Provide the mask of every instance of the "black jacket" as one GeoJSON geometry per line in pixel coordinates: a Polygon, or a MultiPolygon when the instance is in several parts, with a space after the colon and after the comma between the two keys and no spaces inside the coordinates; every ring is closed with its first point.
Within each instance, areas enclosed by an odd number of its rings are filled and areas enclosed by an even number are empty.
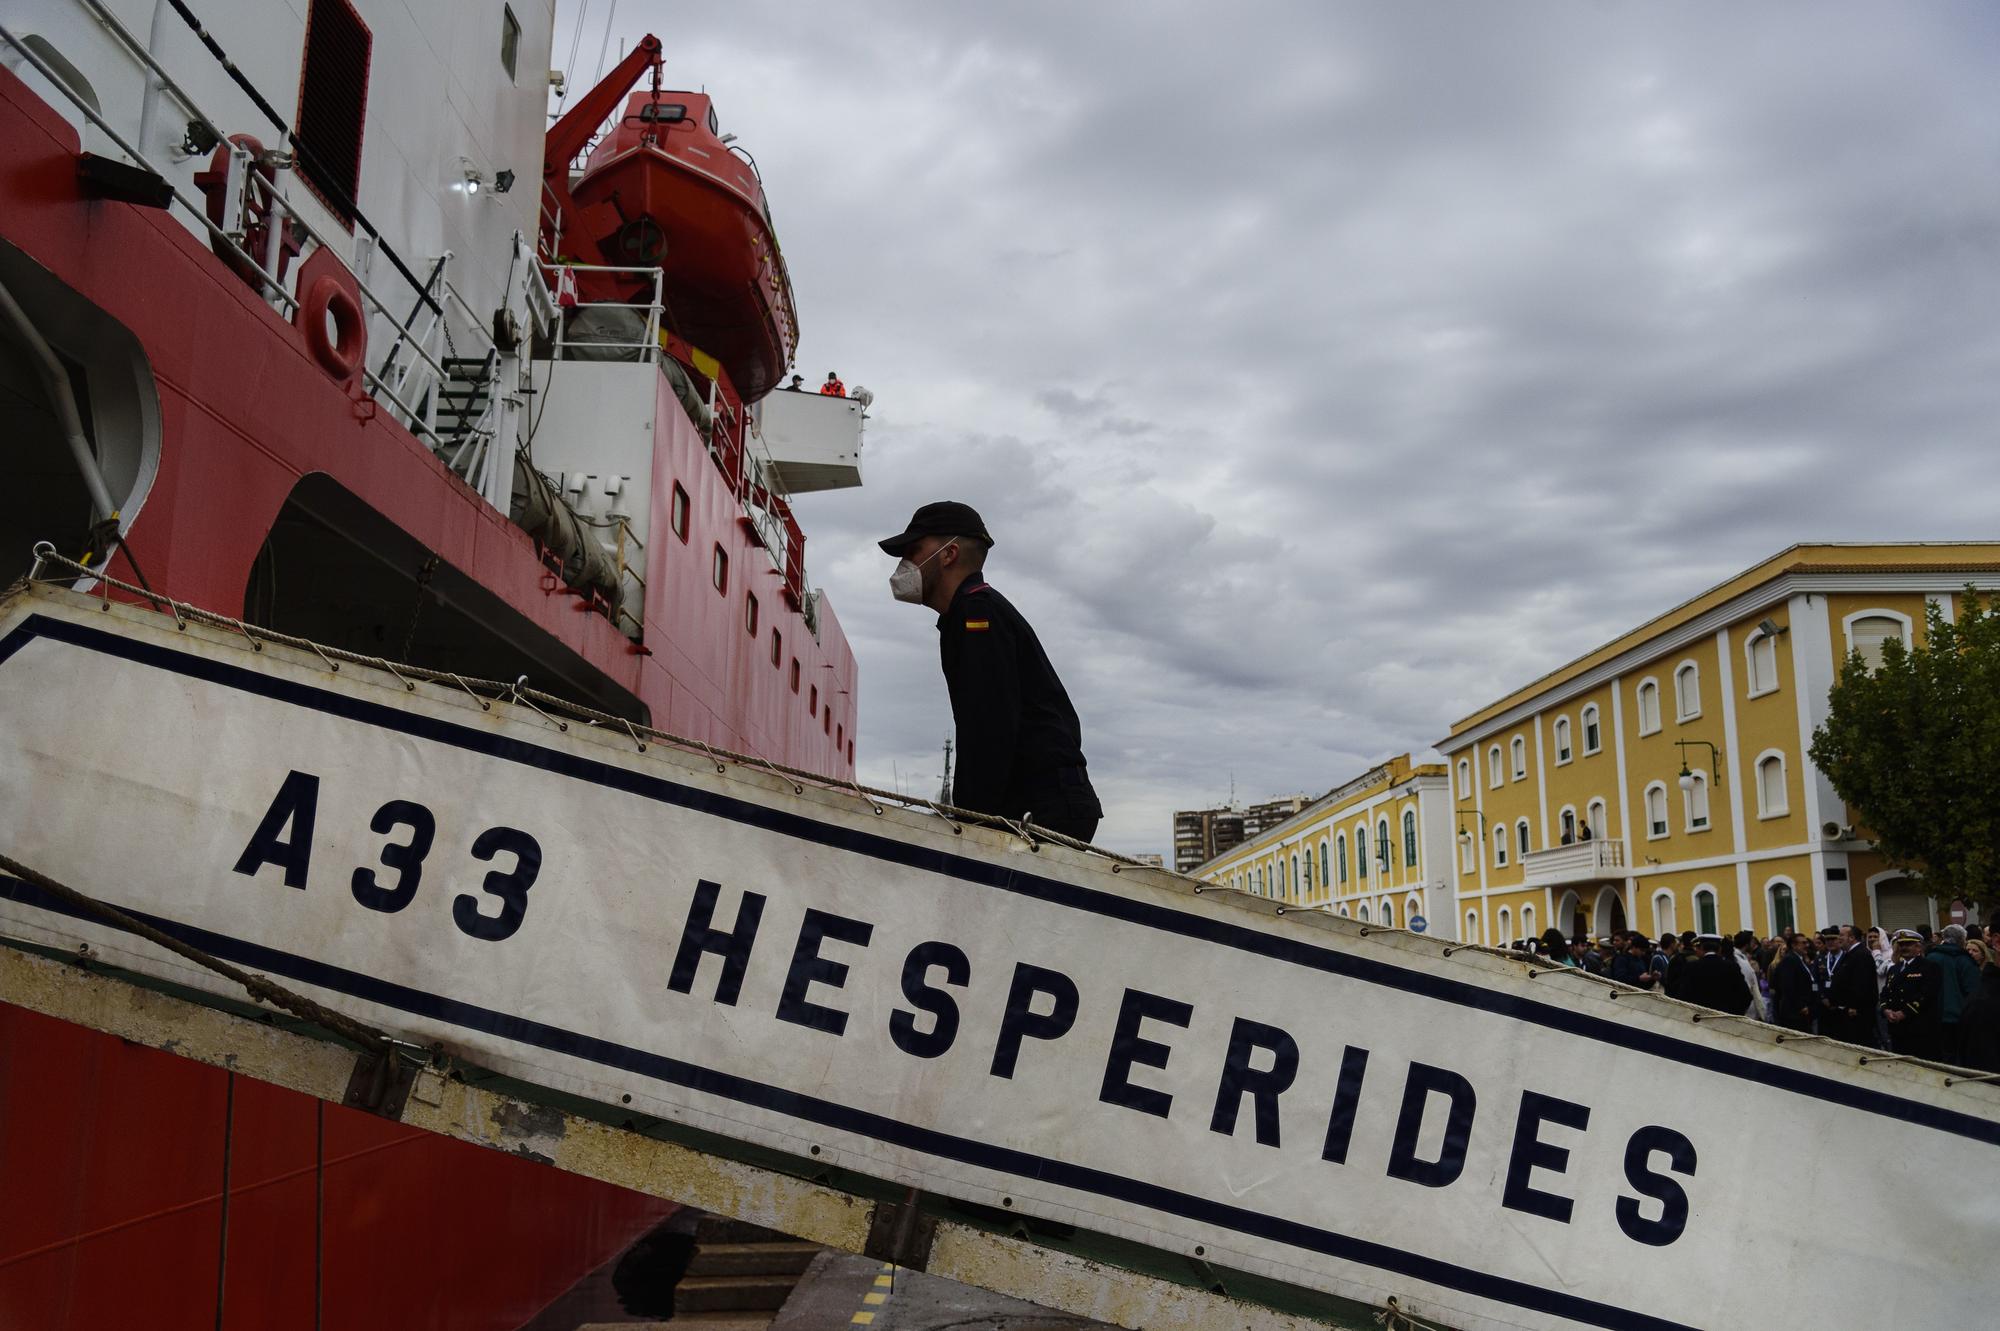
{"type": "Polygon", "coordinates": [[[1810,1031],[1817,1012],[1814,993],[1816,977],[1810,963],[1795,953],[1788,953],[1777,962],[1772,974],[1773,1004],[1772,1020],[1776,1023],[1799,1031],[1810,1031]]]}
{"type": "Polygon", "coordinates": [[[1687,967],[1682,991],[1678,996],[1685,1001],[1734,1015],[1744,1015],[1750,1006],[1751,993],[1733,956],[1726,951],[1701,956],[1687,967]]]}
{"type": "Polygon", "coordinates": [[[951,802],[968,810],[1019,819],[1023,814],[1101,816],[1101,809],[1088,779],[1076,711],[1031,626],[1004,597],[976,574],[960,586],[938,624],[942,662],[957,731],[957,760],[951,802]]]}
{"type": "Polygon", "coordinates": [[[2000,966],[1989,963],[1982,968],[1979,987],[1963,1011],[1960,1022],[1962,1045],[1961,1057],[1965,1066],[1988,1072],[2000,1073],[2000,966]]]}
{"type": "Polygon", "coordinates": [[[1825,1007],[1822,1012],[1820,1033],[1853,1044],[1872,1046],[1876,1044],[1877,974],[1875,959],[1865,946],[1856,944],[1841,954],[1828,980],[1825,1007]],[[1846,1015],[1851,1008],[1855,1016],[1846,1015]]]}

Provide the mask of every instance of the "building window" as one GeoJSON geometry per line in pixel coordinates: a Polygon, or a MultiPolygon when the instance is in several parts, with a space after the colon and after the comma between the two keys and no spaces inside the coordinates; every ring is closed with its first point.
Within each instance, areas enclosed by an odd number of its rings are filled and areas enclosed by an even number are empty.
{"type": "Polygon", "coordinates": [[[1503,778],[1503,771],[1501,751],[1499,745],[1494,745],[1489,748],[1488,756],[1489,776],[1489,788],[1497,788],[1501,786],[1503,778]]]}
{"type": "Polygon", "coordinates": [[[747,633],[754,638],[757,634],[759,627],[759,606],[758,601],[754,593],[746,593],[746,606],[745,619],[747,633]]]}
{"type": "Polygon", "coordinates": [[[1376,844],[1378,872],[1387,880],[1393,863],[1388,820],[1384,817],[1378,820],[1376,832],[1376,844]]]}
{"type": "Polygon", "coordinates": [[[1606,802],[1599,798],[1591,801],[1587,808],[1586,824],[1595,840],[1603,840],[1607,835],[1608,822],[1606,802]]]}
{"type": "Polygon", "coordinates": [[[1457,762],[1457,794],[1460,799],[1466,799],[1472,796],[1470,769],[1469,760],[1462,758],[1457,762]]]}
{"type": "Polygon", "coordinates": [[[1638,728],[1641,735],[1648,735],[1661,729],[1658,684],[1650,678],[1640,684],[1637,691],[1638,728]]]}
{"type": "Polygon", "coordinates": [[[1524,779],[1527,774],[1526,746],[1524,737],[1516,735],[1510,743],[1513,779],[1517,781],[1524,779]]]}
{"type": "Polygon", "coordinates": [[[1692,786],[1683,791],[1687,831],[1705,830],[1711,825],[1706,774],[1694,771],[1691,775],[1692,786]]]}
{"type": "Polygon", "coordinates": [[[1699,717],[1701,713],[1699,666],[1690,660],[1677,667],[1674,677],[1677,707],[1677,721],[1683,722],[1699,717]]]}
{"type": "Polygon", "coordinates": [[[854,760],[854,744],[851,738],[847,741],[846,750],[846,756],[850,767],[854,760]]]}
{"type": "Polygon", "coordinates": [[[1796,913],[1793,886],[1785,880],[1775,880],[1767,887],[1772,933],[1779,935],[1796,927],[1796,913]]]}
{"type": "Polygon", "coordinates": [[[1561,765],[1572,762],[1571,723],[1566,715],[1557,718],[1554,724],[1554,739],[1556,751],[1556,764],[1561,765]]]}
{"type": "Polygon", "coordinates": [[[1537,937],[1535,926],[1535,910],[1533,905],[1525,905],[1521,908],[1522,938],[1531,940],[1537,937]]]}
{"type": "Polygon", "coordinates": [[[1494,854],[1494,864],[1496,868],[1505,868],[1508,862],[1508,833],[1505,826],[1493,828],[1494,854]]]}
{"type": "Polygon", "coordinates": [[[685,544],[689,539],[689,521],[690,503],[688,493],[677,481],[672,488],[670,523],[674,534],[685,544]]]}
{"type": "Polygon", "coordinates": [[[1468,835],[1460,839],[1461,873],[1468,875],[1476,872],[1476,841],[1468,835]]]}
{"type": "Polygon", "coordinates": [[[1565,807],[1561,812],[1559,819],[1560,844],[1566,845],[1574,843],[1577,838],[1577,822],[1574,808],[1565,807]]]}
{"type": "Polygon", "coordinates": [[[831,735],[832,729],[832,716],[831,705],[821,713],[823,735],[831,735]]]}
{"type": "Polygon", "coordinates": [[[1331,867],[1328,855],[1328,841],[1323,838],[1319,846],[1320,868],[1320,884],[1323,889],[1331,886],[1331,867]]]}
{"type": "Polygon", "coordinates": [[[1370,922],[1369,906],[1365,903],[1361,903],[1357,908],[1359,922],[1364,923],[1370,922]]]}
{"type": "Polygon", "coordinates": [[[310,187],[342,222],[351,228],[355,216],[373,36],[348,0],[312,0],[309,11],[295,135],[298,169],[310,187]]]}
{"type": "Polygon", "coordinates": [[[510,7],[503,5],[501,36],[501,63],[511,79],[516,77],[518,48],[521,32],[520,24],[510,7]]]}
{"type": "Polygon", "coordinates": [[[771,632],[770,647],[770,663],[777,668],[782,662],[783,650],[782,634],[780,630],[774,627],[771,632]]]}
{"type": "Polygon", "coordinates": [[[1775,691],[1778,686],[1775,637],[1758,630],[1752,634],[1746,645],[1746,657],[1748,692],[1752,697],[1775,691]]]}
{"type": "Polygon", "coordinates": [[[1601,749],[1600,714],[1597,704],[1590,704],[1583,709],[1581,715],[1583,731],[1583,752],[1586,756],[1598,753],[1601,749]]]}
{"type": "Polygon", "coordinates": [[[1255,890],[1258,895],[1265,895],[1265,872],[1264,867],[1260,865],[1256,870],[1256,886],[1255,890]]]}
{"type": "Polygon", "coordinates": [[[795,694],[799,693],[801,686],[801,667],[798,659],[794,657],[791,661],[790,670],[790,689],[795,694]]]}
{"type": "Polygon", "coordinates": [[[1677,932],[1675,901],[1671,891],[1663,889],[1655,893],[1652,899],[1653,925],[1655,936],[1661,936],[1677,932]]]}
{"type": "Polygon", "coordinates": [[[1760,757],[1756,765],[1759,812],[1761,818],[1779,817],[1789,813],[1786,783],[1785,760],[1782,754],[1773,752],[1760,757]]]}
{"type": "Polygon", "coordinates": [[[1365,879],[1368,875],[1368,832],[1365,825],[1358,825],[1355,830],[1356,873],[1358,878],[1365,879]]]}
{"type": "Polygon", "coordinates": [[[1519,854],[1524,858],[1530,853],[1530,827],[1527,819],[1523,818],[1517,821],[1516,828],[1519,854]]]}
{"type": "Polygon", "coordinates": [[[1503,948],[1511,946],[1514,940],[1512,915],[1508,907],[1502,907],[1498,912],[1496,941],[1497,945],[1503,948]]]}
{"type": "Polygon", "coordinates": [[[1846,624],[1849,653],[1859,653],[1868,669],[1878,669],[1884,662],[1884,644],[1891,639],[1897,639],[1906,649],[1909,645],[1908,620],[1885,612],[1865,612],[1848,618],[1846,624]]]}
{"type": "Polygon", "coordinates": [[[726,593],[728,577],[728,555],[718,542],[713,548],[711,577],[714,586],[718,593],[726,593]]]}
{"type": "Polygon", "coordinates": [[[1348,841],[1344,832],[1336,836],[1336,844],[1338,860],[1338,881],[1344,886],[1349,880],[1348,841]]]}
{"type": "Polygon", "coordinates": [[[1302,882],[1303,888],[1307,890],[1314,886],[1315,876],[1313,851],[1309,846],[1304,853],[1304,874],[1302,882]]]}
{"type": "Polygon", "coordinates": [[[1406,866],[1413,869],[1418,866],[1417,820],[1415,809],[1405,809],[1403,816],[1404,861],[1406,866]]]}
{"type": "Polygon", "coordinates": [[[1656,782],[1646,788],[1644,797],[1648,828],[1648,839],[1656,839],[1668,836],[1669,830],[1665,785],[1656,782]]]}
{"type": "Polygon", "coordinates": [[[844,722],[836,727],[836,753],[844,747],[845,743],[844,726],[844,722]]]}
{"type": "Polygon", "coordinates": [[[1703,934],[1719,934],[1716,893],[1706,885],[1696,887],[1693,897],[1697,933],[1703,934]]]}
{"type": "Polygon", "coordinates": [[[1393,902],[1386,899],[1380,903],[1379,914],[1379,921],[1386,926],[1393,927],[1395,920],[1393,902]]]}
{"type": "Polygon", "coordinates": [[[817,688],[815,684],[808,689],[809,716],[817,717],[818,713],[818,704],[817,688]]]}
{"type": "Polygon", "coordinates": [[[1476,946],[1480,941],[1479,917],[1475,910],[1468,910],[1465,916],[1466,942],[1476,946]]]}

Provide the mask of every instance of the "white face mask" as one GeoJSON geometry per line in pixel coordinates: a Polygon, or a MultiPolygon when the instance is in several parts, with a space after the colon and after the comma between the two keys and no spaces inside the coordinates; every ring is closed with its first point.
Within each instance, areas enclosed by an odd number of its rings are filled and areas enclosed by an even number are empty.
{"type": "MultiPolygon", "coordinates": [[[[888,579],[892,595],[897,601],[921,605],[923,600],[921,564],[915,563],[904,556],[888,579]]],[[[952,546],[955,542],[947,542],[925,560],[925,565],[952,546]]]]}

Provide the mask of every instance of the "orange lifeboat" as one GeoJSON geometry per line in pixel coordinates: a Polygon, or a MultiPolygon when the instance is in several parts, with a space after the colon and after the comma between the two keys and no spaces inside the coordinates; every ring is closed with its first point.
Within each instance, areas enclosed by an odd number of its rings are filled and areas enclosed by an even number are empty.
{"type": "MultiPolygon", "coordinates": [[[[666,327],[719,361],[744,401],[755,401],[776,388],[798,342],[791,286],[771,223],[762,183],[753,162],[721,135],[711,100],[705,93],[654,91],[632,94],[616,124],[594,147],[571,187],[579,221],[589,219],[593,233],[583,237],[609,265],[663,268],[666,327]]],[[[650,299],[650,291],[627,290],[626,300],[650,299]]]]}

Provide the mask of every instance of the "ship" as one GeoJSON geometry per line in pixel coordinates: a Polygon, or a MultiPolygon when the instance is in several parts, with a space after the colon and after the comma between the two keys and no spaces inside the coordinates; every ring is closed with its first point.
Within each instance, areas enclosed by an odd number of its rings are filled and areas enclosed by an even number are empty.
{"type": "MultiPolygon", "coordinates": [[[[33,0],[0,19],[0,364],[8,481],[0,487],[0,586],[27,573],[38,541],[98,575],[263,629],[471,680],[503,679],[587,709],[604,724],[656,728],[787,768],[851,779],[857,730],[857,667],[832,606],[812,584],[793,495],[859,484],[863,404],[775,390],[799,343],[792,285],[756,164],[721,124],[712,96],[662,87],[666,47],[647,34],[591,87],[555,89],[553,6],[324,0],[277,8],[234,0],[33,0]]],[[[0,1326],[88,1329],[144,1317],[158,1326],[517,1328],[674,1214],[675,1203],[413,1130],[365,1113],[0,1004],[0,1326]]]]}

